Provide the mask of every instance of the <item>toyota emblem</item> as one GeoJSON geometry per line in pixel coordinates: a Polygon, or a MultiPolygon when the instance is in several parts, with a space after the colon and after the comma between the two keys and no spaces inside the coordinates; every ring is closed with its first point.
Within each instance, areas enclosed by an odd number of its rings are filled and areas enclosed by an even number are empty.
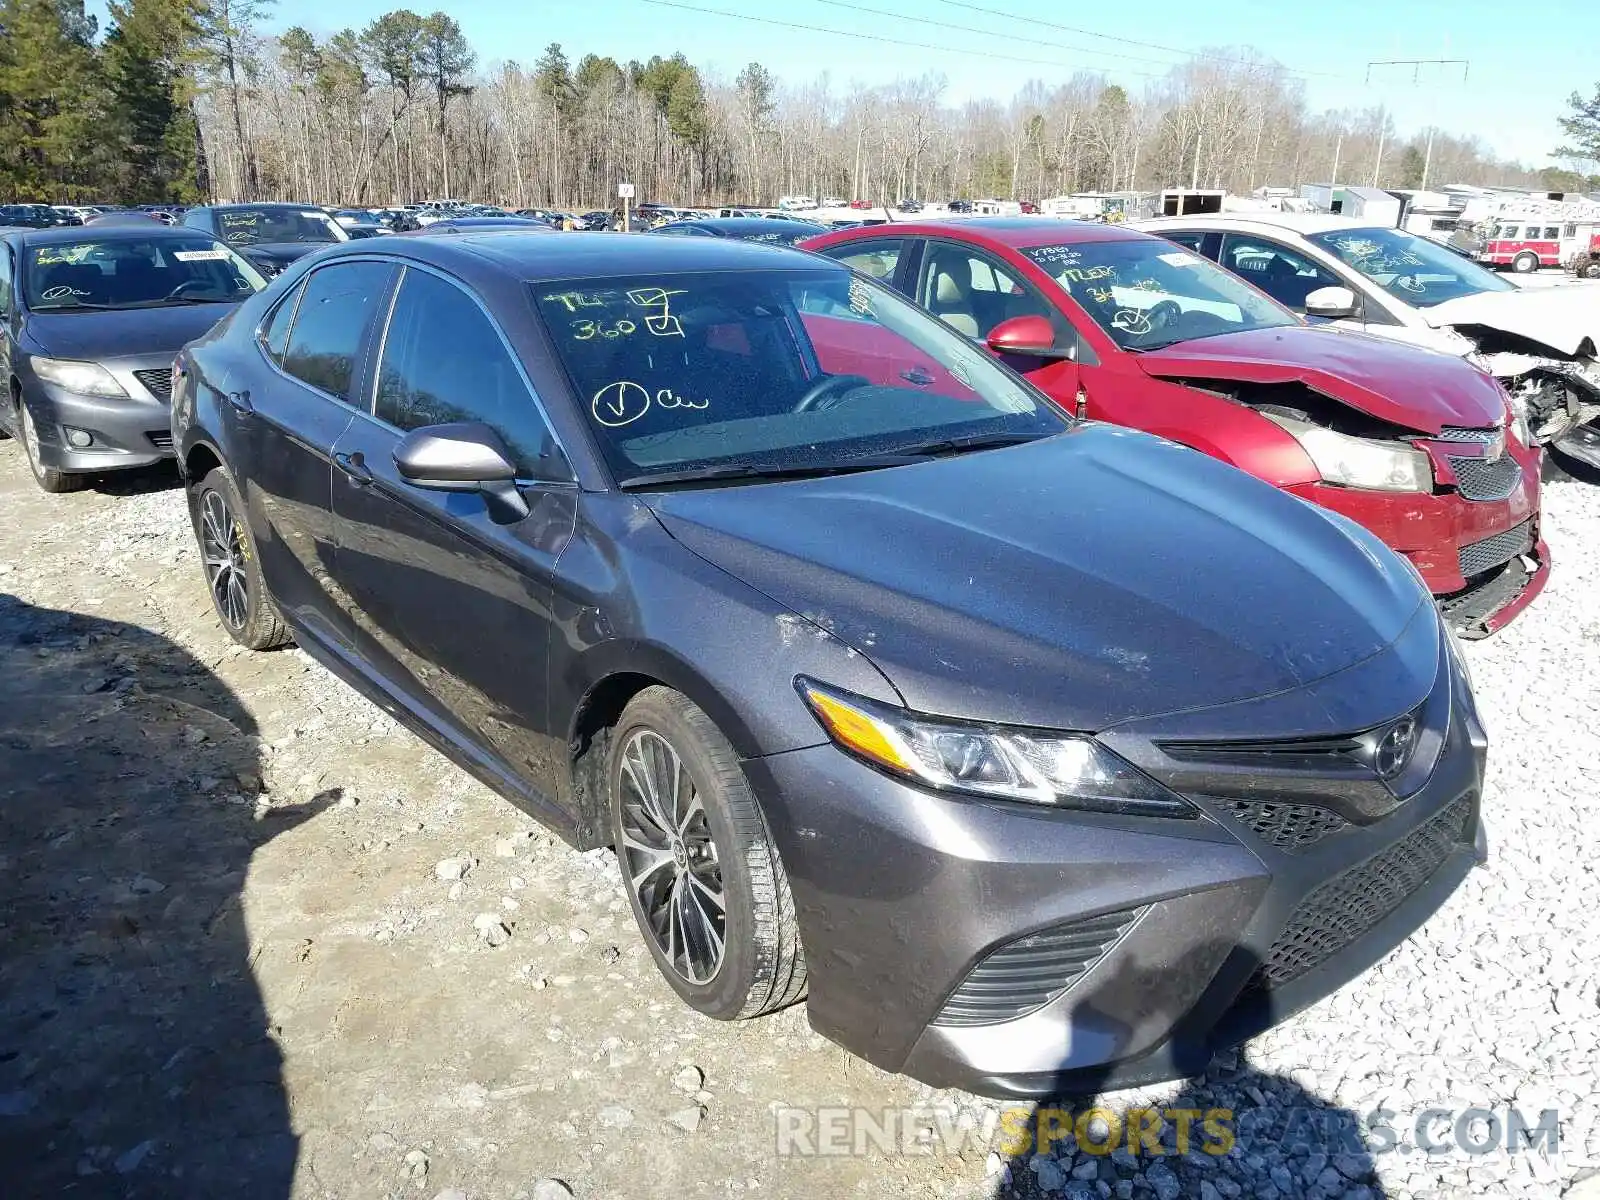
{"type": "Polygon", "coordinates": [[[1409,715],[1397,721],[1386,730],[1378,741],[1373,752],[1373,767],[1384,780],[1391,781],[1402,773],[1411,759],[1417,740],[1417,724],[1415,718],[1409,715]]]}

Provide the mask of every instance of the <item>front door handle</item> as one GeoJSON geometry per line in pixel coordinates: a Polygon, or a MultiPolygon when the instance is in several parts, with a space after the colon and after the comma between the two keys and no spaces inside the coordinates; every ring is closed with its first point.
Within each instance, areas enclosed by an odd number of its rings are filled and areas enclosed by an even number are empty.
{"type": "Polygon", "coordinates": [[[226,399],[236,412],[242,415],[249,415],[253,413],[253,408],[248,390],[226,392],[226,399]]]}
{"type": "Polygon", "coordinates": [[[374,482],[374,475],[365,464],[363,456],[358,452],[352,455],[341,453],[334,454],[334,462],[345,475],[353,486],[364,487],[374,482]]]}

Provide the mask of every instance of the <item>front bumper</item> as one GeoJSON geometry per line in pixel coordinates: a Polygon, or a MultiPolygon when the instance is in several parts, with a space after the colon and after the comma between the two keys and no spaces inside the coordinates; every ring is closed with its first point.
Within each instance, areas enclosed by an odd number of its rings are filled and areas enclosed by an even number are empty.
{"type": "MultiPolygon", "coordinates": [[[[1445,747],[1422,789],[1377,818],[1346,822],[1313,845],[1283,851],[1222,802],[1188,791],[1205,815],[1194,821],[1118,818],[935,795],[888,778],[827,745],[747,761],[789,875],[808,963],[810,1020],[815,1029],[882,1068],[928,1082],[1006,1098],[1077,1094],[1200,1073],[1215,1050],[1256,1034],[1343,985],[1416,930],[1484,853],[1478,811],[1486,742],[1464,687],[1440,651],[1437,673],[1448,693],[1445,747]],[[1093,933],[1046,1002],[1018,1015],[987,1021],[982,1012],[1002,992],[1064,960],[1062,947],[1085,944],[1084,930],[1093,933]]],[[[1160,755],[1146,730],[1123,729],[1101,737],[1148,770],[1160,755]]],[[[1355,673],[1369,691],[1392,662],[1355,673]]],[[[1306,710],[1338,711],[1323,695],[1308,699],[1306,710]]]]}
{"type": "Polygon", "coordinates": [[[149,466],[173,457],[168,397],[151,390],[150,382],[166,372],[170,380],[171,357],[103,364],[128,393],[124,398],[81,395],[33,377],[23,387],[24,402],[28,405],[38,434],[41,465],[70,473],[97,473],[149,466]],[[73,431],[90,436],[88,446],[74,446],[69,440],[73,431]]]}
{"type": "Polygon", "coordinates": [[[1429,494],[1376,492],[1317,483],[1292,486],[1286,490],[1355,520],[1409,560],[1416,567],[1453,626],[1465,637],[1483,637],[1507,625],[1537,597],[1547,582],[1551,559],[1540,528],[1539,499],[1540,454],[1519,447],[1515,456],[1521,470],[1521,481],[1506,499],[1487,501],[1469,500],[1453,490],[1429,494]],[[1504,540],[1505,553],[1492,552],[1504,540]]]}

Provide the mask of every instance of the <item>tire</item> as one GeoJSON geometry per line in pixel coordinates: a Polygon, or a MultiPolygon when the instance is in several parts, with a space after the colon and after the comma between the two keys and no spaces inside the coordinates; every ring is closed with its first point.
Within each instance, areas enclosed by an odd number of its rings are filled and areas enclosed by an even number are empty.
{"type": "Polygon", "coordinates": [[[29,409],[19,395],[14,397],[14,423],[20,434],[26,460],[38,486],[47,493],[62,494],[79,491],[87,485],[88,477],[84,475],[68,473],[42,465],[39,458],[39,444],[37,432],[29,409]]]}
{"type": "Polygon", "coordinates": [[[224,468],[216,467],[193,487],[189,501],[209,597],[221,624],[236,643],[252,650],[271,650],[287,645],[292,638],[265,586],[253,537],[246,521],[240,515],[245,510],[234,482],[224,468]]]}
{"type": "Polygon", "coordinates": [[[1523,252],[1515,256],[1512,262],[1512,269],[1515,273],[1524,274],[1536,272],[1540,266],[1540,260],[1538,256],[1530,252],[1523,252]]]}
{"type": "Polygon", "coordinates": [[[678,692],[657,685],[640,692],[626,707],[609,740],[607,770],[614,841],[624,886],[646,945],[669,984],[695,1010],[714,1019],[735,1020],[766,1014],[798,1001],[804,993],[806,971],[790,887],[767,825],[731,744],[706,714],[678,692]],[[713,958],[718,923],[712,894],[722,889],[721,953],[713,958]],[[660,788],[663,806],[651,804],[649,782],[671,778],[675,789],[660,788]],[[682,832],[664,833],[667,824],[682,832]]]}
{"type": "Polygon", "coordinates": [[[1600,279],[1600,257],[1583,263],[1577,268],[1576,273],[1580,278],[1593,279],[1600,279]]]}

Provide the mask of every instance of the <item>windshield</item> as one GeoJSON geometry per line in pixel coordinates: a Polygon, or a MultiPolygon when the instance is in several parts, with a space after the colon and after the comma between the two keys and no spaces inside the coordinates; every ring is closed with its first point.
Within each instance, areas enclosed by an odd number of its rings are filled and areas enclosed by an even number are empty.
{"type": "Polygon", "coordinates": [[[1428,239],[1396,229],[1373,227],[1338,230],[1311,235],[1307,239],[1360,273],[1395,298],[1418,307],[1428,307],[1469,295],[1517,290],[1515,285],[1473,262],[1428,239]]]}
{"type": "Polygon", "coordinates": [[[267,208],[234,208],[217,211],[218,230],[225,241],[236,246],[275,243],[328,243],[349,240],[326,213],[313,209],[267,208]]]}
{"type": "Polygon", "coordinates": [[[680,273],[595,281],[580,279],[535,285],[535,301],[600,447],[619,481],[648,484],[649,477],[717,467],[775,472],[845,470],[885,455],[914,454],[953,439],[1029,440],[1062,431],[1070,421],[1041,394],[996,364],[986,353],[893,293],[842,268],[680,273]]]}
{"type": "Polygon", "coordinates": [[[1227,333],[1300,324],[1295,315],[1203,257],[1157,238],[1128,239],[1030,247],[1022,251],[1055,279],[1120,348],[1139,351],[1227,333]]]}
{"type": "Polygon", "coordinates": [[[266,286],[264,278],[242,258],[212,238],[198,233],[191,236],[168,236],[76,241],[29,247],[23,253],[22,286],[28,307],[35,312],[75,309],[157,307],[171,304],[237,302],[266,286]]]}

